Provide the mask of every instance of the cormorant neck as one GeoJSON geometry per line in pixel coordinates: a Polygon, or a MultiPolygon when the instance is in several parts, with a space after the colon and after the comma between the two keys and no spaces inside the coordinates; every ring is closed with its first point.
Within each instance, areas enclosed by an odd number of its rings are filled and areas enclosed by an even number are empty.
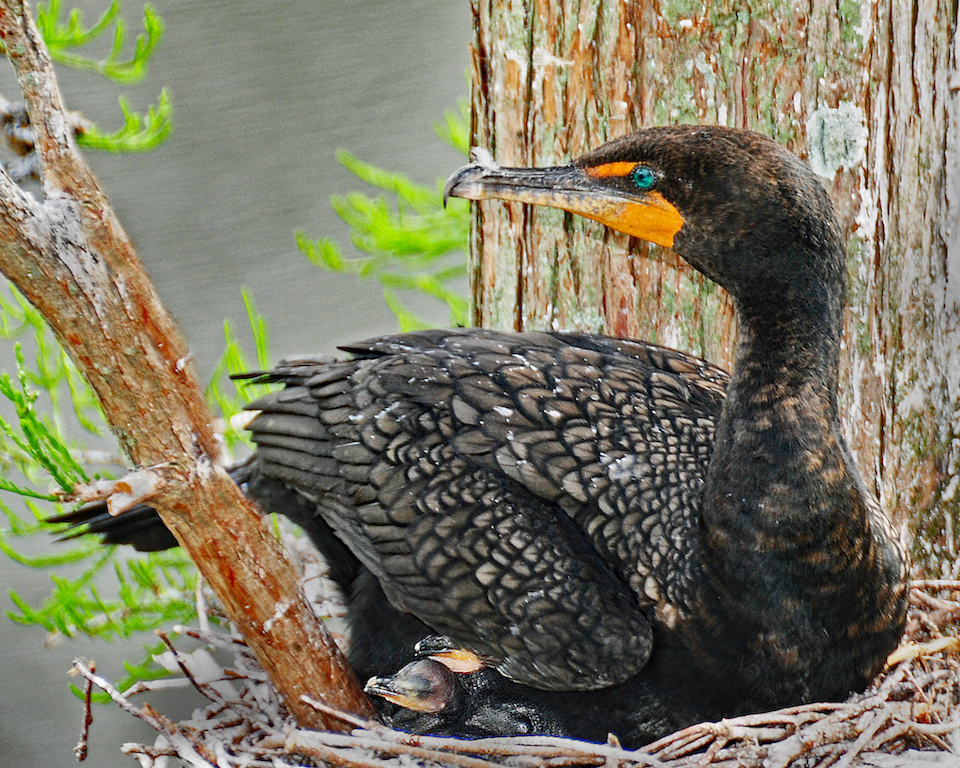
{"type": "Polygon", "coordinates": [[[703,487],[699,549],[697,559],[700,607],[713,630],[712,641],[722,634],[735,647],[748,647],[787,669],[803,658],[816,658],[825,645],[844,639],[845,615],[864,598],[858,592],[876,563],[867,492],[842,435],[837,405],[837,373],[843,292],[834,290],[829,301],[782,302],[773,308],[737,301],[739,329],[736,357],[703,487]],[[743,595],[751,596],[745,607],[743,595]]]}
{"type": "Polygon", "coordinates": [[[857,495],[862,487],[842,437],[837,404],[838,371],[844,286],[842,278],[805,281],[776,292],[757,292],[753,297],[733,294],[738,320],[738,339],[733,371],[716,436],[715,448],[704,484],[703,510],[707,549],[715,546],[729,553],[743,546],[756,548],[758,536],[768,540],[773,551],[793,548],[812,531],[850,522],[842,519],[854,507],[863,507],[857,495]]]}
{"type": "Polygon", "coordinates": [[[734,299],[738,332],[732,375],[724,415],[728,417],[767,413],[787,420],[788,432],[793,421],[792,414],[815,409],[833,421],[838,420],[837,394],[843,298],[839,291],[832,295],[750,303],[734,299]]]}

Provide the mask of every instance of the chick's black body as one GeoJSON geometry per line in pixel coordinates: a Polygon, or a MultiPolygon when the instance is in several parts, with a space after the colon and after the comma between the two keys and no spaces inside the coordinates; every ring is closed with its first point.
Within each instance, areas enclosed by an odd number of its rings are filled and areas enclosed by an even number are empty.
{"type": "MultiPolygon", "coordinates": [[[[474,329],[403,334],[344,347],[353,359],[289,361],[268,376],[287,387],[250,405],[260,412],[250,426],[258,450],[236,476],[266,509],[286,514],[306,527],[348,595],[354,632],[352,659],[362,675],[389,675],[409,660],[413,643],[432,631],[446,635],[485,658],[493,669],[463,695],[504,708],[534,707],[549,731],[602,740],[610,729],[632,746],[693,722],[817,700],[835,700],[867,685],[901,635],[905,609],[904,562],[895,538],[864,486],[841,435],[836,393],[844,287],[844,249],[827,195],[810,171],[791,154],[763,137],[730,129],[685,127],[639,132],[555,170],[468,166],[448,182],[448,193],[477,199],[496,197],[562,207],[669,246],[731,293],[740,331],[732,376],[688,355],[655,346],[582,334],[509,334],[474,329]]],[[[92,524],[115,540],[127,540],[120,519],[92,524]]],[[[451,710],[443,729],[457,733],[456,712],[477,710],[475,701],[451,710]]]]}

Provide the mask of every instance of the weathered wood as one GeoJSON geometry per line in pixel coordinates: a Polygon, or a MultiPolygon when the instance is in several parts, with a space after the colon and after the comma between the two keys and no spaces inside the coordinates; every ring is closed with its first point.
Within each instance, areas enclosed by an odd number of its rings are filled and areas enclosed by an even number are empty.
{"type": "MultiPolygon", "coordinates": [[[[779,3],[671,2],[568,0],[473,0],[476,33],[473,49],[473,143],[486,148],[504,165],[552,164],[566,161],[599,144],[642,126],[681,122],[721,123],[757,130],[777,138],[817,167],[849,235],[850,290],[841,396],[846,430],[862,471],[892,515],[915,536],[914,559],[926,574],[956,575],[958,548],[953,532],[960,517],[960,363],[958,203],[947,199],[947,176],[957,161],[956,3],[950,0],[779,3]],[[846,146],[848,153],[830,154],[830,141],[846,146]],[[947,136],[952,137],[954,165],[948,164],[947,136]],[[866,151],[857,151],[860,131],[866,151]]],[[[721,291],[661,250],[606,231],[602,226],[557,211],[493,202],[478,205],[473,234],[473,302],[475,323],[502,328],[573,328],[651,340],[684,349],[729,367],[733,326],[729,302],[721,291]]]]}
{"type": "Polygon", "coordinates": [[[371,712],[352,674],[298,586],[298,577],[268,527],[219,465],[220,446],[185,347],[174,324],[161,305],[107,199],[74,146],[47,51],[23,2],[0,1],[0,31],[27,105],[42,166],[43,202],[21,190],[0,171],[0,270],[39,309],[95,391],[121,446],[135,466],[151,468],[149,498],[196,564],[300,723],[308,727],[344,727],[299,700],[306,693],[353,711],[371,712]]]}

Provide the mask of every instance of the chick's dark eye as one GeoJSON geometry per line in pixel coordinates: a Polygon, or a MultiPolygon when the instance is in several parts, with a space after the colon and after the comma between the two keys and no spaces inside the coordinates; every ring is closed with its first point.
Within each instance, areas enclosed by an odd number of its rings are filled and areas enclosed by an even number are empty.
{"type": "Polygon", "coordinates": [[[657,180],[656,174],[648,167],[638,165],[632,172],[631,176],[638,189],[645,191],[651,189],[655,184],[657,180]]]}

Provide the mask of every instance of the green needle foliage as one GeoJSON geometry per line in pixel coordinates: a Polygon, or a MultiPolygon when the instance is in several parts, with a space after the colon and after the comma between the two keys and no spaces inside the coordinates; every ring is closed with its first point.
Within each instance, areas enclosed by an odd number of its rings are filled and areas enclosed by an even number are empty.
{"type": "MultiPolygon", "coordinates": [[[[52,480],[64,493],[90,477],[89,467],[98,464],[118,475],[124,470],[119,458],[83,448],[81,441],[65,438],[64,422],[72,422],[70,431],[85,433],[95,441],[108,431],[94,397],[35,309],[11,289],[12,299],[0,301],[0,338],[21,339],[16,348],[16,374],[0,376],[0,400],[6,400],[13,417],[0,417],[0,489],[22,496],[19,506],[0,501],[0,552],[22,565],[48,573],[53,589],[39,606],[33,606],[13,589],[8,592],[15,609],[6,613],[16,623],[41,626],[52,636],[86,635],[107,639],[130,636],[163,626],[196,622],[195,598],[198,580],[195,566],[181,550],[141,554],[125,548],[105,547],[95,537],[81,537],[69,543],[54,544],[51,537],[58,529],[44,519],[64,511],[54,494],[42,486],[52,480]],[[43,555],[28,555],[24,547],[42,535],[44,540],[43,555]],[[28,362],[24,347],[32,351],[33,359],[28,362]]],[[[150,660],[159,649],[150,647],[140,665],[126,665],[129,677],[122,686],[168,674],[150,660]]],[[[219,369],[232,372],[245,365],[236,339],[230,338],[219,369]]],[[[258,359],[266,359],[266,331],[248,297],[258,359]]],[[[239,398],[220,394],[214,399],[235,413],[240,409],[239,398]]],[[[109,701],[103,694],[97,700],[109,701]]]]}
{"type": "Polygon", "coordinates": [[[154,149],[166,139],[172,131],[172,103],[169,92],[166,88],[161,91],[157,105],[149,107],[146,119],[131,109],[126,99],[119,97],[119,104],[124,117],[124,127],[113,133],[104,133],[95,124],[87,124],[81,127],[77,134],[77,141],[80,146],[116,153],[144,152],[154,149]]]}
{"type": "Polygon", "coordinates": [[[34,498],[55,500],[55,495],[32,487],[39,476],[46,475],[64,492],[69,492],[77,483],[89,480],[86,472],[73,457],[77,445],[68,445],[63,436],[62,407],[68,403],[72,416],[82,428],[94,435],[101,434],[103,423],[95,397],[73,364],[56,341],[38,312],[10,287],[10,300],[0,297],[0,337],[8,340],[21,339],[28,335],[33,352],[33,365],[28,367],[21,342],[15,345],[16,375],[3,374],[0,378],[0,393],[13,407],[15,419],[9,419],[0,414],[0,467],[3,471],[0,488],[34,498]],[[38,394],[33,387],[45,392],[50,404],[50,416],[41,415],[36,408],[38,394]],[[14,482],[9,476],[12,470],[29,484],[14,482]]]}
{"type": "Polygon", "coordinates": [[[21,614],[9,613],[10,618],[18,623],[43,626],[49,633],[70,637],[79,634],[105,638],[124,637],[171,624],[191,621],[196,614],[194,598],[198,576],[192,563],[178,549],[119,561],[114,558],[112,549],[99,546],[85,554],[86,565],[79,573],[64,577],[55,573],[50,575],[55,588],[39,609],[34,609],[11,590],[10,596],[21,614]],[[110,593],[116,592],[116,597],[104,597],[101,593],[101,585],[110,593]],[[107,578],[112,570],[115,584],[107,578]]]}
{"type": "MultiPolygon", "coordinates": [[[[86,432],[94,440],[108,431],[94,396],[35,309],[11,289],[12,299],[0,302],[0,339],[24,338],[35,354],[29,365],[20,343],[16,345],[16,376],[0,375],[0,396],[13,406],[14,418],[0,417],[0,454],[5,458],[0,470],[0,489],[23,497],[26,514],[15,512],[11,505],[0,502],[0,513],[7,521],[0,531],[0,551],[18,562],[34,568],[53,569],[68,565],[82,568],[67,579],[52,571],[53,592],[40,608],[34,609],[14,592],[9,595],[20,612],[7,614],[18,623],[38,624],[50,632],[71,635],[79,633],[102,637],[125,636],[172,622],[189,622],[194,615],[195,570],[190,560],[179,550],[138,555],[121,548],[128,557],[121,562],[112,558],[116,549],[104,547],[94,537],[82,537],[71,545],[52,546],[42,556],[28,556],[15,545],[16,539],[57,532],[57,527],[43,520],[62,511],[59,504],[32,504],[31,499],[57,502],[58,494],[41,487],[52,480],[64,494],[92,476],[86,469],[99,463],[113,475],[123,472],[122,460],[84,449],[79,441],[65,438],[64,409],[68,407],[74,431],[86,432]],[[104,582],[117,597],[104,597],[104,582]]],[[[218,374],[207,390],[209,400],[221,411],[229,444],[240,444],[240,435],[228,422],[251,396],[267,390],[262,386],[238,384],[229,395],[221,383],[230,374],[251,369],[232,328],[226,326],[226,348],[217,367],[218,374]]],[[[267,328],[248,293],[244,294],[258,366],[265,369],[268,359],[267,328]]]]}
{"type": "MultiPolygon", "coordinates": [[[[21,347],[18,343],[15,348],[17,363],[17,384],[6,374],[0,375],[0,394],[13,404],[18,421],[18,428],[0,416],[0,427],[6,442],[7,456],[25,471],[28,462],[32,460],[39,468],[47,473],[63,492],[67,492],[79,483],[86,482],[88,478],[82,467],[74,460],[54,426],[36,412],[34,405],[38,394],[28,388],[27,373],[21,347]]],[[[0,489],[51,501],[56,501],[56,495],[39,493],[31,489],[19,487],[5,477],[0,477],[0,489]]]]}
{"type": "Polygon", "coordinates": [[[149,60],[161,41],[164,28],[163,21],[150,5],[144,5],[144,32],[137,36],[133,54],[125,58],[124,50],[126,46],[126,26],[120,15],[120,0],[114,0],[98,20],[89,28],[84,26],[82,12],[75,8],[69,12],[65,21],[61,21],[61,10],[59,0],[50,0],[47,4],[38,4],[37,25],[54,61],[78,69],[93,71],[117,83],[130,84],[140,81],[146,73],[149,60]],[[112,25],[114,31],[112,44],[106,56],[101,59],[95,59],[76,53],[76,49],[84,47],[98,40],[108,33],[112,25]]]}
{"type": "MultiPolygon", "coordinates": [[[[27,339],[33,346],[33,368],[29,368],[23,363],[22,356],[18,354],[22,371],[18,371],[18,377],[24,377],[25,385],[43,390],[51,400],[51,413],[58,414],[69,406],[72,416],[88,433],[102,434],[102,420],[96,398],[72,362],[64,353],[40,313],[15,290],[8,287],[9,299],[0,294],[0,338],[10,340],[27,339]]],[[[0,451],[9,450],[9,446],[0,441],[0,451]]]]}
{"type": "MultiPolygon", "coordinates": [[[[386,193],[392,198],[389,202],[382,197],[373,198],[360,192],[334,197],[331,202],[338,215],[351,227],[353,245],[366,256],[347,258],[338,243],[326,238],[311,240],[303,232],[296,235],[298,248],[315,265],[338,273],[376,279],[383,285],[385,300],[398,319],[402,331],[413,330],[428,326],[407,308],[398,295],[399,290],[415,291],[435,298],[448,306],[451,325],[466,325],[469,320],[469,301],[457,288],[466,282],[467,271],[465,255],[469,236],[469,203],[455,198],[443,206],[441,180],[434,189],[417,184],[401,174],[376,168],[341,150],[337,159],[360,180],[386,193]]],[[[441,139],[464,154],[468,154],[468,134],[465,105],[461,105],[460,113],[446,112],[444,123],[434,127],[441,139]]]]}
{"type": "Polygon", "coordinates": [[[207,401],[221,414],[223,438],[228,450],[234,452],[238,446],[250,444],[245,432],[235,426],[235,417],[242,413],[247,402],[268,392],[273,386],[242,381],[230,381],[230,376],[255,370],[267,370],[270,366],[269,341],[266,321],[258,314],[251,292],[245,289],[242,294],[256,357],[255,365],[250,363],[230,322],[224,322],[225,348],[205,393],[207,401]]]}
{"type": "MultiPolygon", "coordinates": [[[[161,42],[164,28],[162,19],[150,5],[143,8],[143,32],[136,37],[132,52],[128,54],[126,25],[120,14],[121,8],[119,0],[114,0],[93,26],[85,27],[82,13],[77,9],[70,10],[64,19],[59,0],[39,4],[37,12],[37,25],[54,60],[64,65],[93,72],[119,84],[131,84],[139,81],[145,76],[150,59],[161,42]],[[79,49],[108,41],[109,49],[101,59],[80,53],[79,49]]],[[[86,120],[78,119],[76,129],[78,142],[81,146],[118,153],[147,151],[157,147],[172,131],[172,102],[168,91],[164,89],[159,96],[157,104],[148,108],[146,116],[135,113],[124,98],[120,96],[119,103],[124,119],[124,126],[111,134],[86,120]]]]}
{"type": "Polygon", "coordinates": [[[7,402],[11,417],[0,414],[0,453],[3,457],[0,489],[23,497],[24,511],[18,512],[9,504],[0,501],[0,513],[7,523],[0,530],[0,551],[25,566],[49,570],[54,590],[39,608],[32,607],[13,590],[9,595],[19,612],[7,613],[15,622],[42,625],[48,632],[70,636],[79,633],[104,637],[124,636],[173,621],[187,621],[193,616],[196,575],[192,563],[181,552],[157,553],[114,563],[112,550],[87,537],[71,545],[52,546],[41,555],[27,555],[16,542],[40,534],[48,536],[57,529],[43,519],[61,511],[57,494],[42,486],[51,482],[63,493],[90,479],[90,467],[97,465],[120,467],[120,460],[86,450],[78,440],[65,437],[66,430],[87,434],[94,441],[108,432],[94,396],[35,309],[10,288],[11,299],[0,299],[0,338],[15,339],[16,373],[0,375],[0,396],[7,402]],[[103,597],[104,586],[116,597],[103,597]],[[37,506],[32,499],[49,502],[37,506]],[[69,567],[69,578],[60,572],[69,567]]]}

